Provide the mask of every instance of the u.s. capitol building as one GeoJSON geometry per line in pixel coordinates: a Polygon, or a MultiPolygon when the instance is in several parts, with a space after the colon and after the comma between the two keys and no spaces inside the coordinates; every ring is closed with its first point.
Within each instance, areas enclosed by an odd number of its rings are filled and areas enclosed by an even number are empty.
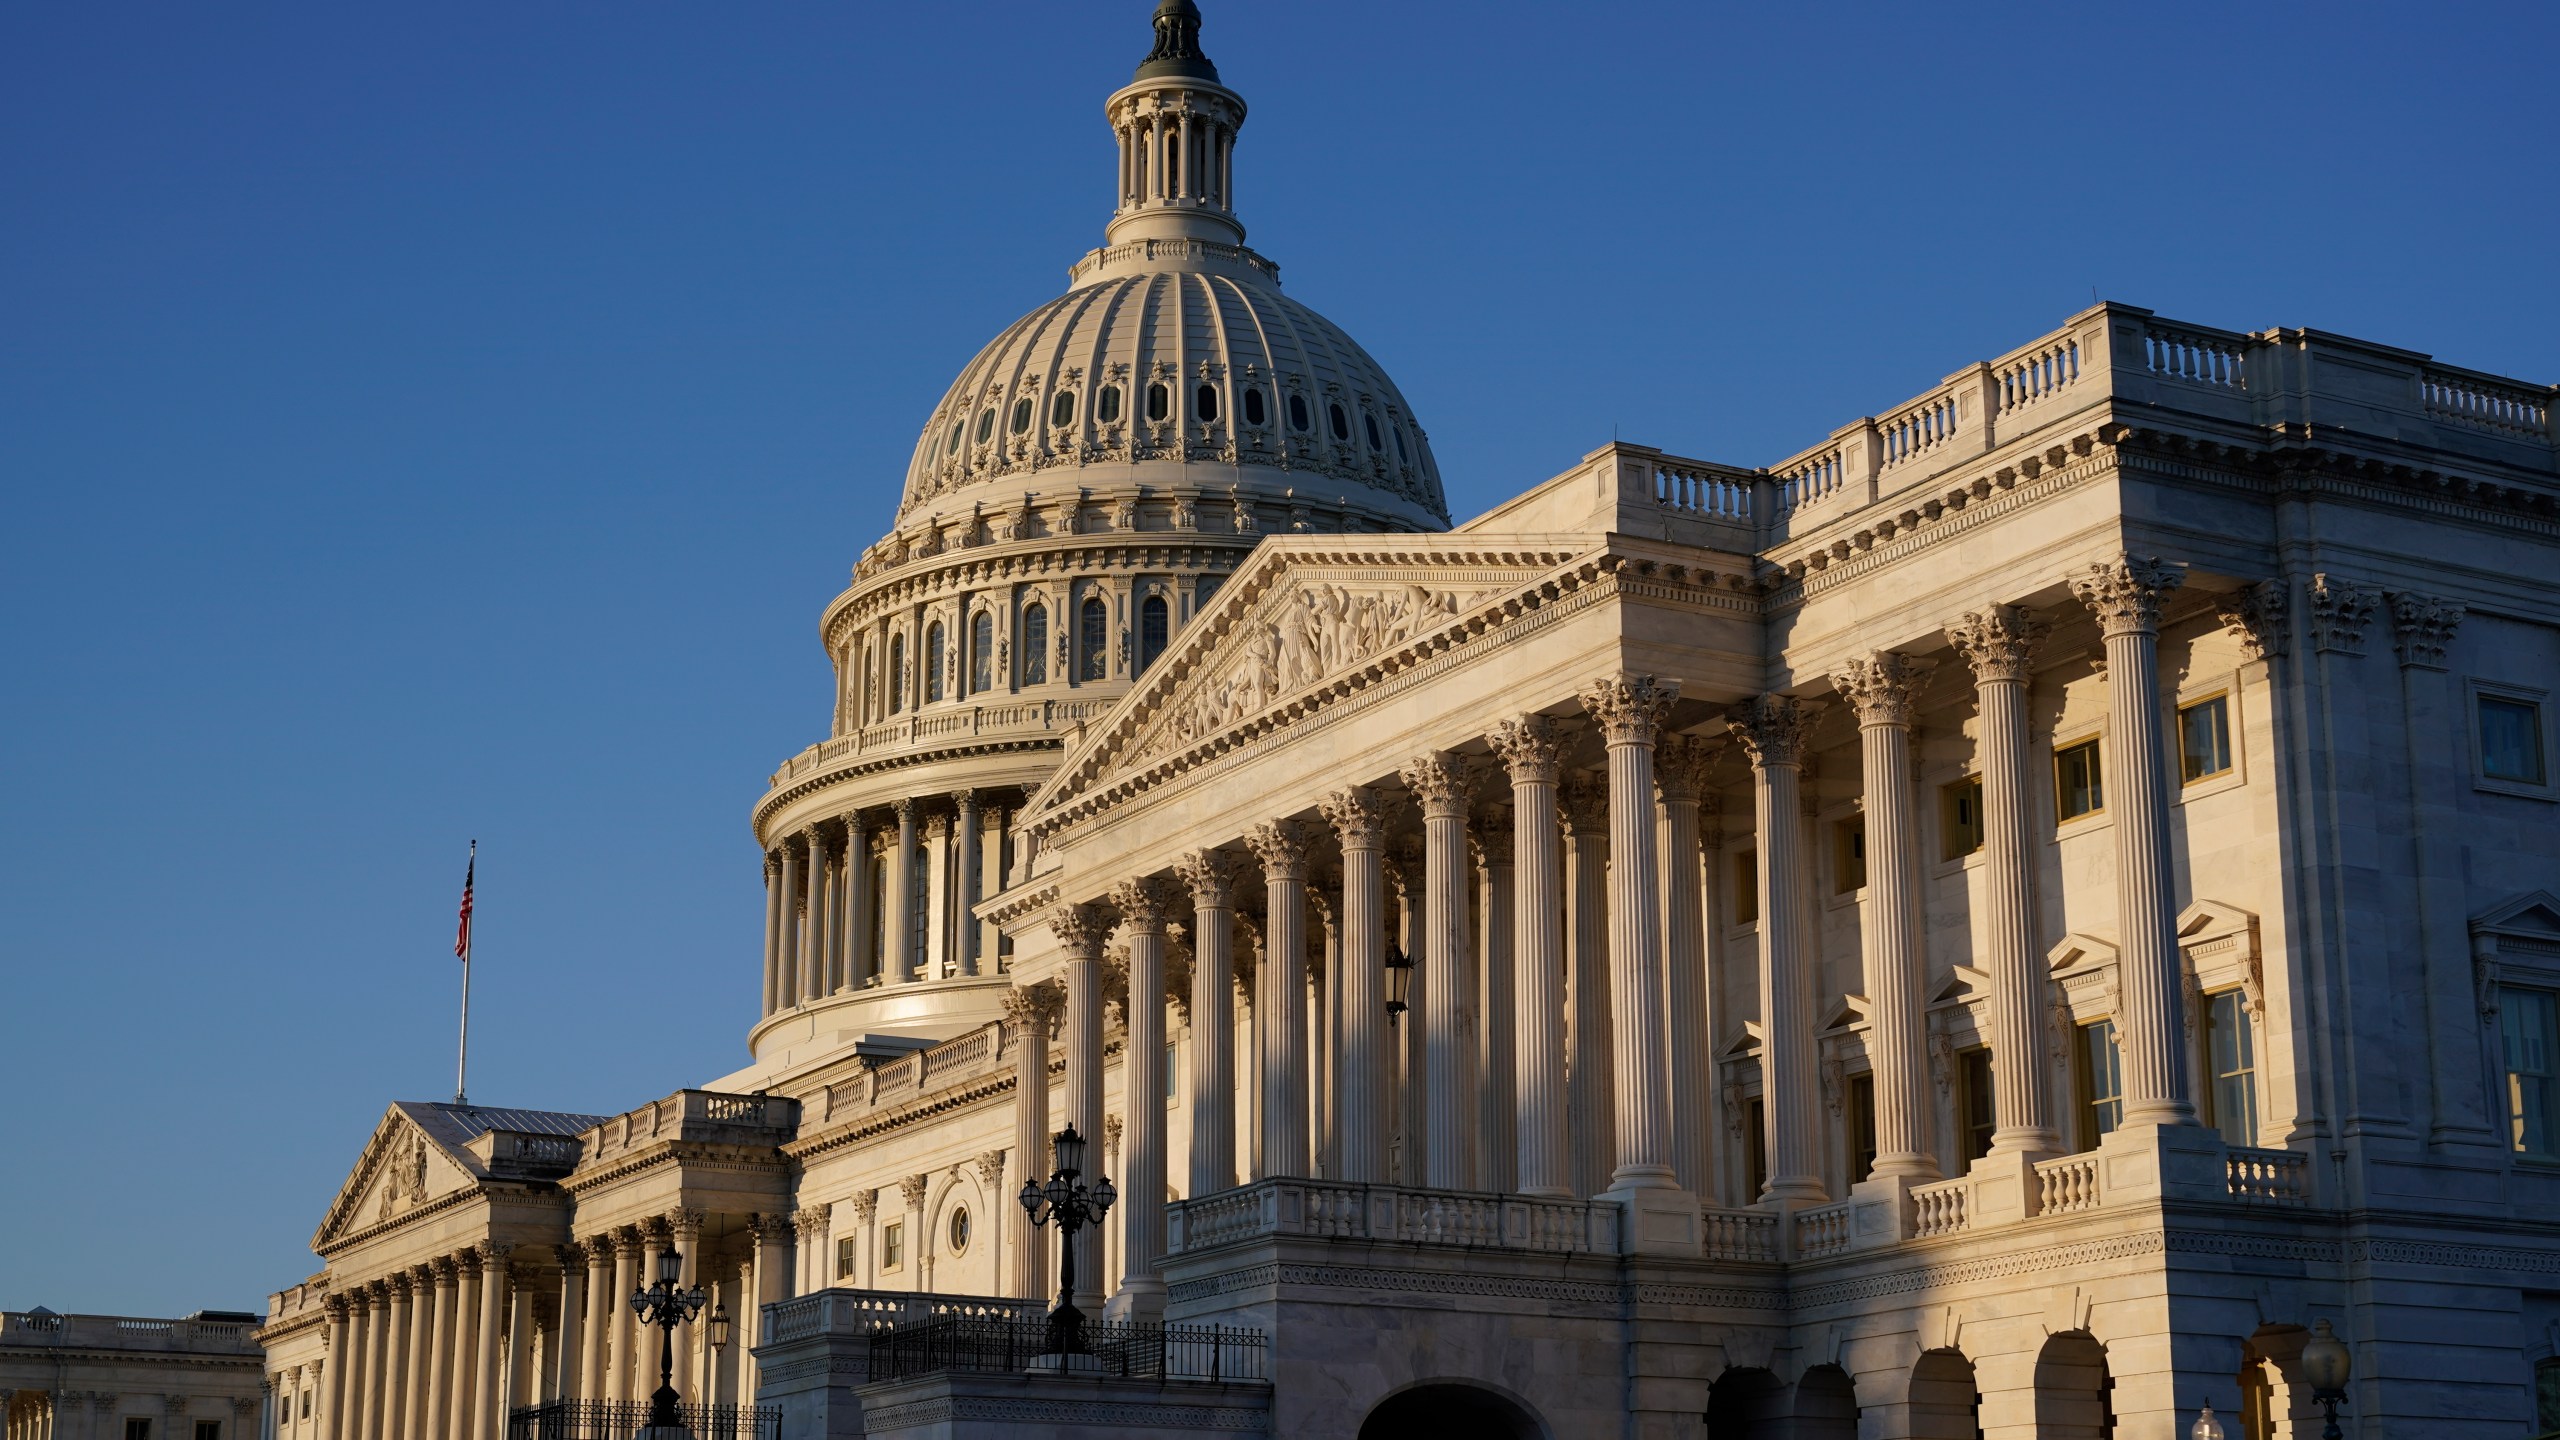
{"type": "Polygon", "coordinates": [[[263,1333],[277,1440],[495,1440],[519,1407],[647,1398],[660,1354],[625,1302],[668,1248],[735,1330],[677,1329],[676,1385],[689,1403],[773,1407],[783,1435],[2185,1436],[2208,1401],[2234,1436],[2318,1433],[2305,1345],[2326,1320],[2353,1358],[2339,1421],[2353,1435],[2514,1436],[2560,1425],[2560,465],[2552,390],[2317,330],[2225,331],[2110,303],[1763,466],[1608,444],[1489,513],[1453,525],[1425,429],[1383,369],[1244,243],[1235,144],[1247,107],[1202,53],[1189,0],[1165,0],[1137,78],[1108,98],[1116,210],[1064,293],[987,344],[923,424],[894,519],[820,618],[837,679],[825,736],[781,765],[752,811],[769,901],[733,977],[763,994],[747,1067],[611,1117],[414,1101],[391,1106],[317,1232],[323,1271],[277,1295],[263,1333]],[[1076,1266],[1095,1334],[1213,1336],[1208,1367],[996,1364],[974,1341],[1044,1310],[1060,1257],[1015,1199],[1071,1123],[1121,1196],[1076,1266]]]}

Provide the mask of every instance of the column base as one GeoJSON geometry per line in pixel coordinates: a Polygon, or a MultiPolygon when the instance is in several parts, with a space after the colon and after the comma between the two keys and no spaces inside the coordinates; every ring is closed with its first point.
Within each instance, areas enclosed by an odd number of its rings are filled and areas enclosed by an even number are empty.
{"type": "Polygon", "coordinates": [[[1702,1221],[1697,1197],[1680,1188],[1655,1186],[1640,1188],[1612,1188],[1595,1199],[1619,1205],[1621,1210],[1620,1253],[1696,1257],[1702,1253],[1702,1221]]]}
{"type": "Polygon", "coordinates": [[[1119,1290],[1102,1307],[1102,1320],[1112,1324],[1162,1324],[1168,1291],[1159,1276],[1125,1277],[1119,1290]]]}

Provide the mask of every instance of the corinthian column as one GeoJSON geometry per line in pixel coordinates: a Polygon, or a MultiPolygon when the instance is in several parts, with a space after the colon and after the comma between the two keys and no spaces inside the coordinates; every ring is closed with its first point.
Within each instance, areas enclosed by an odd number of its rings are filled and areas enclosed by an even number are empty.
{"type": "MultiPolygon", "coordinates": [[[[1051,917],[1052,931],[1065,949],[1066,1025],[1066,1106],[1068,1123],[1089,1143],[1088,1155],[1099,1155],[1103,1124],[1103,1053],[1100,954],[1108,929],[1107,921],[1094,906],[1062,905],[1051,917]]],[[[1076,1307],[1089,1313],[1102,1305],[1099,1232],[1089,1226],[1074,1233],[1077,1280],[1076,1307]]]]}
{"type": "Polygon", "coordinates": [[[826,961],[832,927],[832,888],[829,883],[829,845],[822,825],[811,825],[804,834],[808,857],[808,895],[806,930],[800,949],[800,974],[796,992],[804,1002],[820,998],[827,992],[826,961]]]}
{"type": "Polygon", "coordinates": [[[513,1248],[503,1243],[480,1246],[481,1279],[475,1365],[475,1387],[470,1440],[501,1440],[498,1408],[503,1388],[503,1376],[498,1363],[498,1342],[503,1325],[507,1253],[513,1248]]]}
{"type": "Polygon", "coordinates": [[[385,1353],[385,1377],[382,1431],[388,1440],[406,1440],[415,1434],[407,1422],[411,1400],[410,1383],[418,1368],[412,1352],[417,1332],[414,1319],[414,1289],[407,1273],[389,1277],[390,1321],[385,1353]]]}
{"type": "Polygon", "coordinates": [[[837,979],[840,990],[858,989],[868,974],[876,973],[878,958],[870,953],[876,934],[876,920],[872,912],[874,896],[868,870],[873,838],[860,811],[846,815],[846,844],[844,853],[846,910],[842,957],[839,962],[837,979]]]}
{"type": "Polygon", "coordinates": [[[1618,675],[1598,680],[1579,697],[1602,730],[1607,745],[1611,843],[1609,952],[1612,990],[1612,1044],[1616,1063],[1614,1192],[1679,1188],[1672,1166],[1667,978],[1663,965],[1661,875],[1655,805],[1654,745],[1678,692],[1676,686],[1650,676],[1618,675]]]}
{"type": "Polygon", "coordinates": [[[416,1383],[426,1399],[420,1435],[438,1438],[451,1433],[450,1392],[444,1378],[454,1367],[454,1338],[457,1314],[456,1298],[457,1276],[456,1265],[450,1257],[439,1257],[428,1266],[432,1284],[427,1365],[416,1383]]]}
{"type": "Polygon", "coordinates": [[[779,882],[781,863],[778,855],[769,850],[762,859],[767,899],[764,946],[762,1013],[769,1016],[779,1008],[781,931],[782,917],[784,913],[782,893],[779,882]]]}
{"type": "Polygon", "coordinates": [[[915,935],[913,898],[917,836],[916,804],[912,799],[902,798],[890,802],[897,819],[897,834],[890,860],[888,885],[884,903],[887,908],[887,952],[881,959],[885,983],[906,983],[919,978],[914,962],[915,935]]]}
{"type": "Polygon", "coordinates": [[[1930,1148],[1923,1087],[1925,962],[1919,882],[1919,839],[1913,813],[1911,730],[1915,695],[1932,667],[1931,662],[1883,651],[1847,661],[1832,683],[1853,708],[1860,724],[1867,869],[1864,924],[1864,986],[1870,1001],[1877,1175],[1923,1182],[1938,1179],[1939,1168],[1930,1148]]]}
{"type": "Polygon", "coordinates": [[[1196,1199],[1233,1188],[1236,1182],[1234,1074],[1233,861],[1220,851],[1202,851],[1189,854],[1176,867],[1177,876],[1190,891],[1194,903],[1190,1065],[1191,1135],[1188,1197],[1196,1199]]]}
{"type": "Polygon", "coordinates": [[[1306,882],[1308,838],[1303,826],[1284,820],[1255,827],[1246,838],[1264,871],[1266,891],[1265,955],[1255,977],[1262,1000],[1257,1007],[1255,1030],[1259,1053],[1259,1092],[1262,1096],[1261,1175],[1305,1177],[1313,1174],[1306,1107],[1296,1102],[1313,1081],[1309,1061],[1306,953],[1306,882]]]}
{"type": "MultiPolygon", "coordinates": [[[[1053,981],[1007,991],[1003,1008],[1015,1050],[1016,1109],[1014,1142],[1017,1164],[1026,1179],[1045,1178],[1047,1170],[1042,1158],[1050,1154],[1048,1035],[1064,1004],[1064,996],[1053,981]]],[[[1049,1260],[1045,1228],[1025,1226],[1020,1229],[1010,1293],[1020,1299],[1046,1298],[1053,1269],[1049,1260]]],[[[1124,1195],[1134,1193],[1124,1185],[1124,1195]]]]}
{"type": "Polygon", "coordinates": [[[1160,1322],[1166,1290],[1156,1268],[1166,1249],[1165,1189],[1167,1163],[1164,1060],[1165,1042],[1165,935],[1169,911],[1162,887],[1151,878],[1124,881],[1110,895],[1128,953],[1124,1079],[1125,1151],[1118,1180],[1123,1229],[1123,1279],[1107,1314],[1114,1321],[1160,1322]]]}
{"type": "Polygon", "coordinates": [[[1514,952],[1517,1184],[1523,1194],[1560,1197],[1572,1193],[1572,1168],[1567,1147],[1565,1053],[1564,902],[1556,817],[1561,742],[1554,721],[1534,715],[1499,724],[1488,738],[1507,768],[1512,788],[1512,834],[1515,863],[1514,952]]]}
{"type": "Polygon", "coordinates": [[[1827,1197],[1818,1166],[1819,1100],[1814,1046],[1816,949],[1805,896],[1799,782],[1811,712],[1790,697],[1768,693],[1739,711],[1728,727],[1749,754],[1754,774],[1755,814],[1760,840],[1758,887],[1763,1098],[1768,1177],[1761,1200],[1785,1206],[1820,1203],[1827,1197]]]}
{"type": "Polygon", "coordinates": [[[1672,1167],[1680,1188],[1694,1194],[1712,1194],[1713,1127],[1715,1123],[1714,1064],[1706,957],[1701,817],[1715,749],[1697,736],[1669,736],[1658,743],[1656,779],[1664,809],[1663,947],[1669,1022],[1669,1089],[1672,1167]]]}
{"type": "Polygon", "coordinates": [[[1480,881],[1477,909],[1481,930],[1481,963],[1476,971],[1480,997],[1475,1039],[1477,1112],[1477,1187],[1498,1193],[1511,1193],[1517,1186],[1516,1067],[1513,838],[1511,817],[1498,808],[1471,824],[1468,838],[1480,881]]]}
{"type": "Polygon", "coordinates": [[[973,912],[979,897],[979,864],[981,857],[981,814],[979,798],[974,790],[964,789],[952,793],[956,812],[956,836],[953,860],[954,927],[959,973],[971,976],[979,974],[979,926],[973,912]]]}
{"type": "Polygon", "coordinates": [[[580,1334],[578,1398],[599,1401],[609,1398],[607,1367],[610,1357],[610,1317],[624,1306],[628,1292],[617,1293],[611,1288],[614,1276],[614,1248],[611,1236],[597,1235],[584,1242],[586,1270],[586,1312],[580,1334]]]}
{"type": "Polygon", "coordinates": [[[777,982],[776,1009],[788,1009],[799,1001],[799,949],[804,908],[801,892],[802,859],[790,836],[785,836],[780,845],[780,907],[779,942],[776,959],[777,982]]]}
{"type": "Polygon", "coordinates": [[[324,1303],[327,1319],[325,1362],[322,1379],[323,1407],[321,1431],[326,1440],[352,1440],[356,1433],[350,1412],[351,1390],[346,1380],[352,1368],[351,1305],[344,1297],[332,1295],[324,1303]]]}
{"type": "Polygon", "coordinates": [[[1563,786],[1563,812],[1570,843],[1566,864],[1571,920],[1568,1084],[1573,1194],[1589,1198],[1605,1189],[1614,1163],[1615,1116],[1608,969],[1609,919],[1607,903],[1608,848],[1608,799],[1606,786],[1585,774],[1575,774],[1563,786]]]}
{"type": "Polygon", "coordinates": [[[1383,881],[1379,850],[1384,835],[1384,808],[1374,791],[1357,788],[1338,792],[1323,800],[1320,811],[1338,835],[1343,855],[1342,927],[1338,981],[1341,998],[1341,1045],[1336,1064],[1336,1129],[1341,1160],[1341,1179],[1356,1183],[1383,1183],[1389,1178],[1384,1093],[1387,1057],[1383,984],[1383,881]]]}
{"type": "Polygon", "coordinates": [[[358,1411],[360,1433],[371,1440],[384,1434],[384,1379],[390,1298],[388,1287],[378,1280],[366,1288],[359,1377],[361,1393],[358,1411]]]}
{"type": "Polygon", "coordinates": [[[2183,583],[2183,573],[2156,560],[2129,557],[2094,565],[2072,586],[2100,623],[2108,661],[2112,774],[2107,780],[2117,853],[2121,1017],[2117,1032],[2123,1055],[2123,1123],[2128,1126],[2196,1124],[2181,1048],[2185,1031],[2167,816],[2169,794],[2157,666],[2160,598],[2183,583]]]}
{"type": "Polygon", "coordinates": [[[1424,1146],[1421,1166],[1422,1184],[1435,1189],[1473,1189],[1475,1182],[1471,1142],[1478,1122],[1472,1081],[1472,975],[1466,952],[1465,874],[1467,801],[1464,771],[1455,754],[1436,752],[1409,761],[1400,776],[1421,805],[1424,833],[1422,954],[1414,958],[1422,967],[1423,1016],[1424,1146]]]}
{"type": "Polygon", "coordinates": [[[2026,691],[2033,651],[2050,627],[2020,607],[2003,607],[1967,616],[1947,633],[1973,669],[1977,684],[1986,863],[1984,930],[1992,981],[1993,1051],[1996,1126],[1992,1153],[2047,1154],[2062,1148],[2037,1034],[2047,979],[2036,935],[2033,872],[2032,778],[2027,736],[2026,691]]]}

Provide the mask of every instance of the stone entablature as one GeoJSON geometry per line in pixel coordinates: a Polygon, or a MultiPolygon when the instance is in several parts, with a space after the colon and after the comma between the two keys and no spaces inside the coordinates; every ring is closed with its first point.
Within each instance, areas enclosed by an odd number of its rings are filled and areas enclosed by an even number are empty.
{"type": "Polygon", "coordinates": [[[12,1440],[84,1440],[125,1434],[128,1420],[146,1421],[154,1434],[192,1434],[196,1421],[216,1422],[225,1438],[258,1436],[269,1403],[261,1375],[261,1353],[255,1317],[208,1312],[175,1319],[52,1312],[42,1309],[0,1312],[0,1426],[12,1440]]]}

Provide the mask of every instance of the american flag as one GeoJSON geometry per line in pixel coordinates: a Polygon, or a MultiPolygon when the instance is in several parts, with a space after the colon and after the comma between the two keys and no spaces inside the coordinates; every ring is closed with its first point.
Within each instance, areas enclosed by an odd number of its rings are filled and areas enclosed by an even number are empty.
{"type": "Polygon", "coordinates": [[[473,882],[476,869],[476,840],[473,840],[466,868],[466,876],[458,913],[458,929],[454,949],[456,956],[467,960],[470,948],[473,910],[473,882]]]}

